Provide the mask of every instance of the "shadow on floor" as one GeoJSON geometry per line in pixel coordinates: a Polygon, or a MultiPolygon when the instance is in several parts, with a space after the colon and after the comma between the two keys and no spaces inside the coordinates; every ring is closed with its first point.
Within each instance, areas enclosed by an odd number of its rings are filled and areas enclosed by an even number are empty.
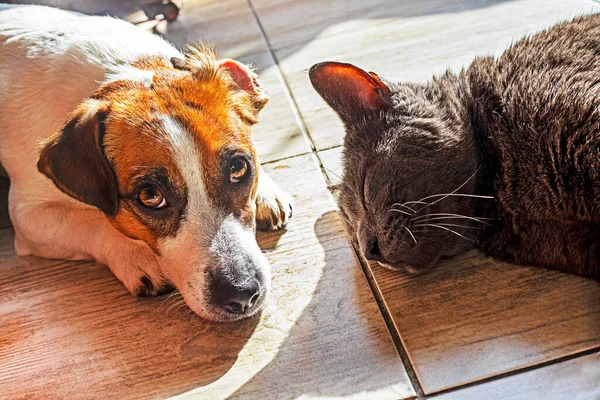
{"type": "Polygon", "coordinates": [[[26,398],[32,393],[48,393],[61,398],[74,398],[78,397],[103,398],[108,393],[118,393],[120,398],[132,398],[144,393],[145,397],[164,398],[207,385],[219,379],[236,363],[239,353],[254,332],[259,320],[255,318],[236,323],[213,323],[200,319],[175,297],[136,299],[130,296],[106,267],[90,262],[69,262],[28,257],[16,257],[9,248],[12,244],[12,232],[3,229],[1,241],[3,254],[0,272],[0,312],[2,319],[0,326],[0,378],[5,389],[2,395],[11,398],[26,398]],[[68,382],[65,381],[66,371],[70,371],[68,382]]]}
{"type": "Polygon", "coordinates": [[[374,392],[396,386],[402,381],[402,372],[397,370],[398,356],[389,344],[387,332],[380,332],[372,328],[382,326],[382,320],[377,307],[371,297],[362,270],[352,261],[343,268],[328,268],[328,265],[341,267],[339,261],[340,257],[345,257],[350,247],[339,239],[343,233],[339,217],[335,211],[330,211],[320,216],[314,226],[314,231],[325,254],[325,267],[311,300],[293,327],[273,360],[239,389],[229,398],[259,398],[266,393],[271,393],[273,398],[298,398],[304,396],[344,396],[354,394],[374,392]],[[372,369],[375,358],[381,368],[390,368],[390,374],[373,374],[372,369]],[[358,382],[344,372],[352,369],[352,377],[361,376],[374,378],[358,382]],[[357,359],[364,360],[364,365],[352,365],[357,359]],[[353,289],[342,289],[340,285],[355,285],[353,289]],[[366,337],[373,340],[367,345],[361,342],[366,337]],[[348,299],[346,293],[354,293],[356,298],[348,299]],[[357,356],[356,351],[364,353],[364,358],[357,356]],[[312,341],[310,337],[319,337],[318,341],[312,341]],[[359,350],[351,346],[360,343],[359,350]],[[309,359],[312,363],[310,367],[305,364],[309,359]],[[335,370],[338,376],[331,376],[335,370]],[[339,367],[347,364],[347,369],[339,367]]]}

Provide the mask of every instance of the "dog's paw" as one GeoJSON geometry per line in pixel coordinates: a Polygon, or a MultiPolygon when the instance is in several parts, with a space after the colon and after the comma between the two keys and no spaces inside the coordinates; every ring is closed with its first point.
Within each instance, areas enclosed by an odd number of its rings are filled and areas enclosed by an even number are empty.
{"type": "Polygon", "coordinates": [[[293,213],[294,199],[279,187],[267,176],[261,170],[262,174],[259,180],[259,185],[256,202],[256,215],[257,229],[262,230],[278,230],[284,228],[288,223],[293,213]]]}
{"type": "Polygon", "coordinates": [[[162,273],[158,259],[154,253],[144,244],[136,244],[125,254],[109,263],[109,267],[115,275],[132,295],[138,297],[143,297],[159,295],[167,293],[173,290],[173,286],[166,279],[162,273]]]}

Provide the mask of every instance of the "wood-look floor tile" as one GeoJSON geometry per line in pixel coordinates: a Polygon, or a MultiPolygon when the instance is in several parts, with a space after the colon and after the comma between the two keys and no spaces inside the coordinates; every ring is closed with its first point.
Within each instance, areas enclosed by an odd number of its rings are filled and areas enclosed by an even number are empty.
{"type": "Polygon", "coordinates": [[[541,268],[518,266],[493,261],[474,251],[442,264],[426,275],[412,277],[371,265],[375,280],[410,357],[425,392],[429,393],[472,382],[600,346],[600,285],[596,281],[541,268]]]}
{"type": "Polygon", "coordinates": [[[115,398],[152,398],[176,395],[192,398],[281,398],[349,396],[398,399],[413,396],[413,391],[362,271],[342,230],[341,223],[318,169],[310,156],[302,156],[266,165],[272,177],[296,198],[295,216],[286,232],[259,234],[259,241],[272,265],[273,287],[270,302],[261,317],[234,324],[209,323],[191,315],[172,298],[133,299],[105,267],[92,263],[77,263],[14,257],[11,229],[0,230],[0,376],[2,395],[11,398],[39,397],[50,398],[104,397],[108,394],[115,398]]]}
{"type": "Polygon", "coordinates": [[[343,174],[342,167],[342,154],[343,148],[341,146],[326,150],[318,152],[323,166],[327,175],[330,185],[337,185],[341,183],[343,174]]]}
{"type": "Polygon", "coordinates": [[[480,385],[434,397],[437,400],[527,400],[539,398],[546,400],[563,400],[567,399],[588,400],[600,400],[600,352],[571,360],[526,372],[480,385]]]}
{"type": "Polygon", "coordinates": [[[277,49],[295,44],[307,42],[319,38],[341,35],[372,26],[378,27],[387,22],[390,17],[407,19],[421,16],[459,12],[467,9],[487,6],[486,2],[478,0],[439,0],[417,1],[374,0],[375,1],[349,0],[320,1],[316,0],[251,0],[273,49],[277,49]]]}
{"type": "MultiPolygon", "coordinates": [[[[485,54],[497,54],[506,48],[515,39],[550,26],[555,23],[581,14],[600,10],[600,5],[587,0],[575,0],[566,2],[561,0],[486,1],[464,1],[461,7],[444,9],[434,13],[427,12],[427,2],[414,0],[402,3],[413,9],[412,16],[396,15],[393,9],[377,20],[365,20],[362,15],[355,15],[350,27],[343,34],[319,37],[309,42],[287,46],[276,51],[276,55],[286,76],[310,134],[319,149],[329,148],[341,143],[343,128],[337,117],[312,88],[308,80],[307,71],[313,64],[326,60],[351,62],[369,71],[376,71],[383,79],[406,81],[424,81],[448,68],[455,70],[469,64],[475,56],[485,54]],[[423,7],[423,13],[417,13],[418,7],[423,7]]],[[[278,7],[280,21],[297,18],[291,7],[278,7]]],[[[342,6],[331,6],[339,2],[321,2],[323,8],[330,7],[341,12],[342,6]]]]}
{"type": "Polygon", "coordinates": [[[177,20],[172,23],[161,23],[158,27],[158,31],[168,40],[180,48],[187,44],[194,44],[201,41],[214,47],[221,56],[235,58],[250,54],[269,50],[266,46],[246,0],[224,0],[220,1],[208,0],[186,0],[177,20]]]}
{"type": "Polygon", "coordinates": [[[262,163],[282,159],[301,154],[310,152],[311,150],[301,130],[293,110],[293,106],[289,100],[273,59],[269,51],[245,56],[237,59],[240,61],[254,66],[259,75],[260,80],[271,99],[259,115],[260,122],[253,127],[253,137],[262,163]]]}

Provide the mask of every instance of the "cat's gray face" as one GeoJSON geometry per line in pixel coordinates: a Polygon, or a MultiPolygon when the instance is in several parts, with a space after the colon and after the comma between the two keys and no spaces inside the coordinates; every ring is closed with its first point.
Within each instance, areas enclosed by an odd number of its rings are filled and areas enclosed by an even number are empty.
{"type": "Polygon", "coordinates": [[[455,194],[475,193],[475,176],[478,168],[473,145],[462,140],[462,125],[448,120],[447,112],[435,104],[436,91],[425,86],[384,84],[377,77],[348,64],[324,63],[311,68],[310,77],[314,87],[342,119],[346,127],[343,158],[343,178],[338,190],[338,200],[347,227],[365,258],[379,262],[389,268],[420,272],[432,267],[440,258],[457,254],[472,246],[481,223],[464,217],[472,215],[479,199],[455,194]]]}

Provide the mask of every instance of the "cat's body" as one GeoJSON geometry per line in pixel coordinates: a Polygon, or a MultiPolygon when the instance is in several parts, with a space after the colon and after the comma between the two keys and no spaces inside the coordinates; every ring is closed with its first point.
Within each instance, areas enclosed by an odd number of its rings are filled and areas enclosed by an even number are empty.
{"type": "Polygon", "coordinates": [[[348,129],[344,145],[344,177],[341,187],[341,208],[364,256],[392,267],[424,271],[443,257],[455,255],[475,245],[496,258],[513,262],[548,267],[600,279],[600,14],[576,19],[517,42],[496,59],[490,57],[478,58],[458,75],[449,72],[425,84],[384,84],[376,77],[347,64],[325,63],[311,68],[311,79],[318,92],[339,114],[348,129]]]}
{"type": "Polygon", "coordinates": [[[600,16],[596,15],[557,26],[550,30],[519,42],[508,50],[495,63],[488,59],[476,60],[467,71],[473,97],[474,134],[479,140],[479,153],[486,148],[482,161],[493,159],[485,180],[493,179],[493,196],[497,198],[501,228],[482,241],[483,248],[493,256],[524,264],[534,264],[572,271],[584,275],[599,278],[600,264],[600,16]]]}

